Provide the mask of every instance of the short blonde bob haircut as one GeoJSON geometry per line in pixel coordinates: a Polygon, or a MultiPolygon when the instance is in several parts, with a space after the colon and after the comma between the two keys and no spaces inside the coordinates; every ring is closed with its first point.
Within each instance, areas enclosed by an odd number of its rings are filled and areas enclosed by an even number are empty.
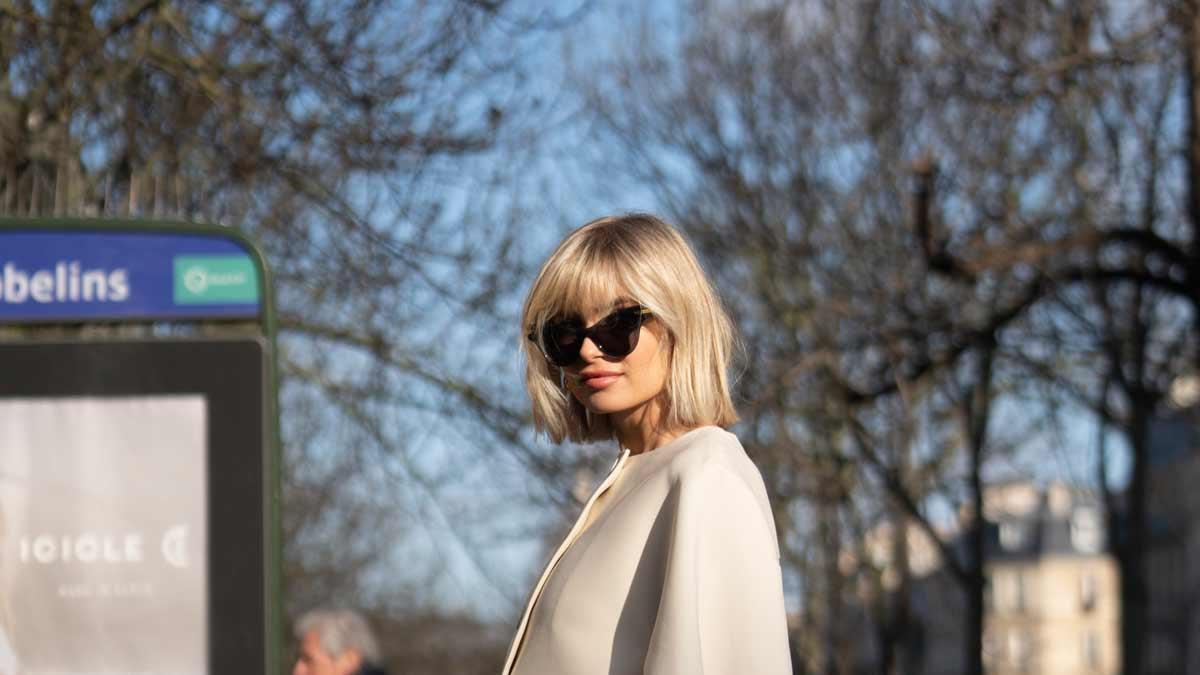
{"type": "Polygon", "coordinates": [[[526,381],[535,427],[556,443],[566,440],[577,442],[601,441],[615,438],[607,415],[590,413],[566,388],[561,369],[547,362],[536,343],[524,337],[531,332],[539,337],[546,322],[563,316],[587,316],[589,309],[602,312],[621,303],[637,303],[649,309],[653,319],[642,329],[658,331],[662,347],[670,350],[667,379],[661,398],[664,413],[659,422],[663,429],[687,429],[705,425],[728,427],[738,419],[731,397],[728,373],[736,339],[731,322],[689,245],[674,228],[652,215],[636,213],[593,220],[570,233],[543,265],[525,300],[521,320],[521,341],[526,363],[526,381]]]}

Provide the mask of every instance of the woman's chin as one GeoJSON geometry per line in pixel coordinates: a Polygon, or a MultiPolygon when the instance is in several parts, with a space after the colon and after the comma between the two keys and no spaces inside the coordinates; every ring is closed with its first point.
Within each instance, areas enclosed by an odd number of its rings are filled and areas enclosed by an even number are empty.
{"type": "Polygon", "coordinates": [[[602,405],[604,404],[589,400],[582,402],[585,408],[593,415],[608,414],[621,412],[624,408],[602,405]]]}
{"type": "Polygon", "coordinates": [[[577,398],[584,407],[592,414],[615,414],[633,411],[646,401],[631,401],[625,396],[617,396],[605,391],[597,391],[577,398]]]}

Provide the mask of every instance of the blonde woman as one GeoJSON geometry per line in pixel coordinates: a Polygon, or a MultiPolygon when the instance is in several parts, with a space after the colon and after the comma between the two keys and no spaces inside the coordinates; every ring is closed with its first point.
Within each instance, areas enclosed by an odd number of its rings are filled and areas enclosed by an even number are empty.
{"type": "Polygon", "coordinates": [[[571,233],[544,264],[527,297],[522,314],[527,385],[537,428],[556,442],[617,442],[620,454],[535,585],[510,648],[502,675],[783,675],[791,673],[778,544],[763,479],[735,436],[723,429],[736,421],[727,372],[734,340],[732,325],[687,243],[673,228],[651,215],[633,214],[594,220],[571,233]]]}

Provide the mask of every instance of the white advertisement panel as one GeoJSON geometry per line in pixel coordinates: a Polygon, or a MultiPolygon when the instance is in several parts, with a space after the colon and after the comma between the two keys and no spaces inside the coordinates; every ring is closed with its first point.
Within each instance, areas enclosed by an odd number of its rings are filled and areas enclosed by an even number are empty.
{"type": "Polygon", "coordinates": [[[207,404],[200,394],[106,397],[0,398],[0,675],[208,675],[207,503],[207,404]]]}

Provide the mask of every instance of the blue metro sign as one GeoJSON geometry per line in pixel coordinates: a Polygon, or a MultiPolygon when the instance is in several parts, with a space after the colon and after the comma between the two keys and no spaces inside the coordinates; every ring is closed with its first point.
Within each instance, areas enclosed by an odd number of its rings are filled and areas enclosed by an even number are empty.
{"type": "Polygon", "coordinates": [[[122,225],[107,223],[93,229],[79,226],[46,229],[22,228],[19,221],[0,221],[0,323],[29,323],[79,321],[261,318],[263,305],[263,272],[260,260],[242,240],[214,229],[189,231],[183,225],[178,233],[167,230],[120,229],[122,225]]]}

